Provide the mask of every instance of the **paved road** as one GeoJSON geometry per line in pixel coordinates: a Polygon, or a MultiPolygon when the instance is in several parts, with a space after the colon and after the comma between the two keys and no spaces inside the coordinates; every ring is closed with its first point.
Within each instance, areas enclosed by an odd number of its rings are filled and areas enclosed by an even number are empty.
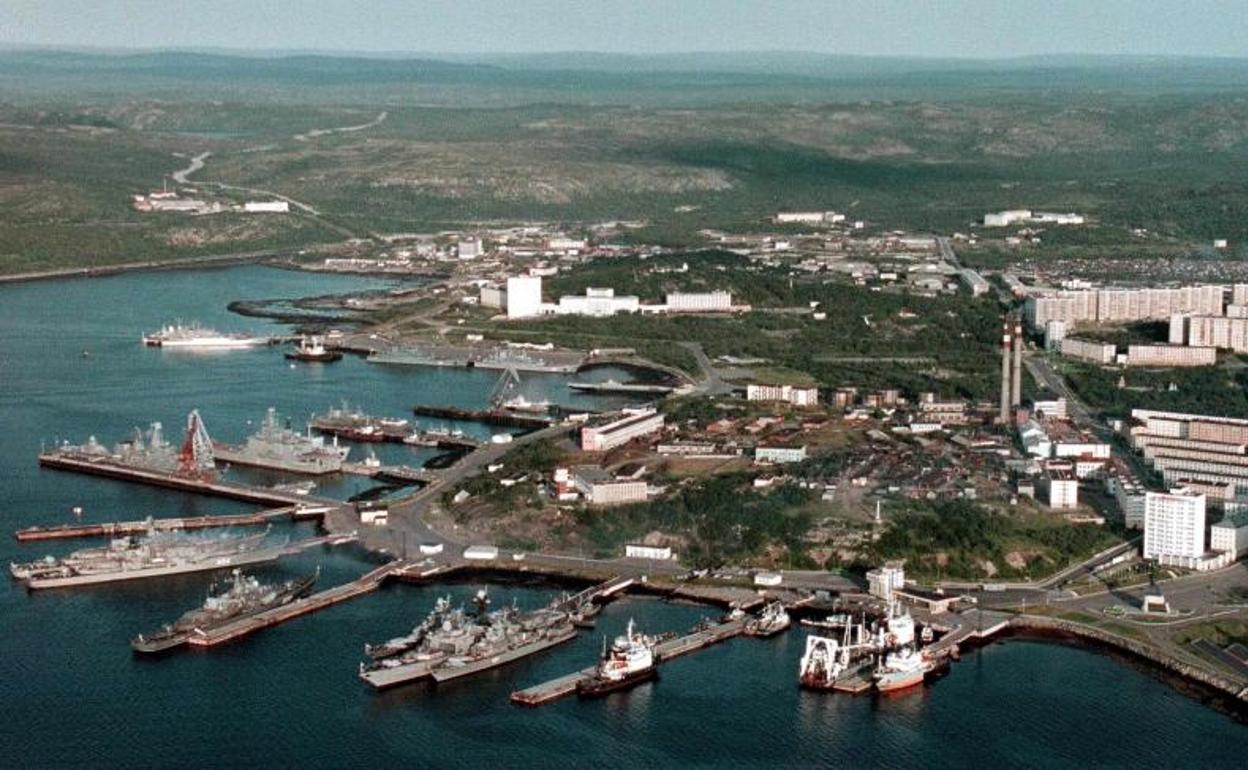
{"type": "Polygon", "coordinates": [[[678,344],[688,350],[694,355],[702,375],[703,380],[696,385],[692,392],[709,395],[724,395],[730,393],[734,390],[733,386],[723,381],[715,370],[712,363],[700,343],[692,342],[679,342],[678,344]]]}

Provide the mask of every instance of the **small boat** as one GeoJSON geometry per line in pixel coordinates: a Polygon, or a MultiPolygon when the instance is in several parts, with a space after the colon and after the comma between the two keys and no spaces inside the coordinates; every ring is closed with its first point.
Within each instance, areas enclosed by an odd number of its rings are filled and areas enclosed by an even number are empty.
{"type": "Polygon", "coordinates": [[[301,338],[295,350],[287,352],[284,356],[288,359],[309,362],[333,362],[342,358],[341,352],[325,348],[321,337],[315,336],[301,338]]]}

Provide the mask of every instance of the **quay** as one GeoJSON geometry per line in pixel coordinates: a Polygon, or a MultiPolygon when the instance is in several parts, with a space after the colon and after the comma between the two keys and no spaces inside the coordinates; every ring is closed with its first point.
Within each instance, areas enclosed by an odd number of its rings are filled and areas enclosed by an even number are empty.
{"type": "Polygon", "coordinates": [[[478,448],[481,442],[469,437],[442,432],[421,431],[400,421],[378,418],[350,413],[340,414],[332,411],[328,414],[314,416],[308,425],[316,431],[350,441],[370,443],[400,443],[451,450],[470,450],[478,448]]]}
{"type": "MultiPolygon", "coordinates": [[[[256,631],[288,621],[375,591],[387,578],[407,566],[404,562],[393,561],[368,572],[355,580],[295,601],[208,631],[196,631],[187,638],[186,643],[198,647],[211,647],[238,639],[256,631]]],[[[310,541],[302,541],[298,546],[305,549],[310,541]]],[[[328,542],[333,540],[314,538],[328,542]]]]}
{"type": "Polygon", "coordinates": [[[289,506],[248,514],[214,515],[194,517],[181,517],[76,525],[68,524],[51,527],[29,527],[16,532],[15,537],[19,542],[92,537],[113,537],[163,531],[188,530],[223,527],[262,525],[284,518],[289,518],[295,521],[321,518],[327,510],[324,506],[289,506]]]}
{"type": "MultiPolygon", "coordinates": [[[[745,618],[716,624],[683,636],[661,642],[655,646],[656,664],[660,664],[681,656],[697,651],[742,634],[746,623],[745,618]]],[[[510,700],[517,705],[538,706],[575,694],[580,682],[589,680],[596,673],[593,666],[541,684],[511,693],[510,700]]]]}
{"type": "Polygon", "coordinates": [[[508,427],[531,428],[542,428],[551,425],[551,420],[539,417],[515,414],[502,410],[472,410],[453,407],[444,407],[424,405],[415,405],[412,412],[418,416],[480,423],[508,427]]]}
{"type": "Polygon", "coordinates": [[[38,458],[40,466],[83,473],[184,491],[194,492],[262,504],[291,505],[310,504],[340,506],[340,501],[240,483],[167,473],[126,465],[111,457],[55,450],[41,453],[38,458]]]}
{"type": "Polygon", "coordinates": [[[438,477],[435,472],[406,466],[390,466],[370,465],[363,463],[343,463],[341,473],[404,483],[418,483],[427,485],[436,481],[438,477]]]}

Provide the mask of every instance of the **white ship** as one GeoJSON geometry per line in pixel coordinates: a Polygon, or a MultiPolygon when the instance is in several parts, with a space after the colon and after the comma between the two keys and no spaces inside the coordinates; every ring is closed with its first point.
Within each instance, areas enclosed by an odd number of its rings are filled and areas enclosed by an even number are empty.
{"type": "Polygon", "coordinates": [[[874,674],[877,689],[883,692],[905,689],[922,683],[927,673],[932,670],[933,664],[929,656],[924,651],[917,651],[912,647],[907,647],[899,651],[888,653],[878,665],[874,674]]]}
{"type": "Polygon", "coordinates": [[[154,347],[171,347],[209,349],[238,348],[268,345],[273,341],[271,337],[238,333],[224,334],[215,330],[194,325],[186,326],[179,324],[168,325],[157,331],[142,336],[143,344],[154,347]]]}
{"type": "Polygon", "coordinates": [[[655,640],[645,635],[634,633],[634,620],[630,619],[626,633],[616,638],[611,646],[604,651],[592,677],[578,682],[577,694],[587,697],[599,696],[629,686],[634,683],[653,678],[657,675],[655,648],[655,640]]]}
{"type": "Polygon", "coordinates": [[[786,630],[791,625],[791,619],[784,607],[782,602],[774,601],[767,604],[759,617],[747,621],[744,630],[747,635],[764,638],[776,635],[786,630]]]}

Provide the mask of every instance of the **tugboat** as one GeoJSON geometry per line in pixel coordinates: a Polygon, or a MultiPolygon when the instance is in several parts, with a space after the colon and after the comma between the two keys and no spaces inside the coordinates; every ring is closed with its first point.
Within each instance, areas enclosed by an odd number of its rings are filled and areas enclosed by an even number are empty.
{"type": "Polygon", "coordinates": [[[643,681],[650,680],[657,676],[656,657],[654,651],[655,641],[648,636],[634,633],[634,621],[630,619],[626,633],[616,638],[610,648],[605,649],[592,677],[578,682],[577,692],[580,697],[598,697],[643,681]]]}
{"type": "Polygon", "coordinates": [[[917,651],[912,647],[907,647],[899,651],[888,653],[877,666],[874,675],[877,689],[882,692],[902,690],[921,684],[927,674],[934,667],[930,658],[924,651],[917,651]]]}
{"type": "Polygon", "coordinates": [[[791,620],[782,603],[778,601],[774,601],[767,604],[759,617],[750,620],[746,622],[744,629],[746,635],[762,638],[770,637],[778,634],[789,628],[791,620]]]}
{"type": "Polygon", "coordinates": [[[296,349],[285,354],[286,359],[310,362],[322,362],[326,363],[340,360],[342,356],[341,352],[325,348],[321,337],[312,336],[310,337],[301,337],[296,349]]]}

